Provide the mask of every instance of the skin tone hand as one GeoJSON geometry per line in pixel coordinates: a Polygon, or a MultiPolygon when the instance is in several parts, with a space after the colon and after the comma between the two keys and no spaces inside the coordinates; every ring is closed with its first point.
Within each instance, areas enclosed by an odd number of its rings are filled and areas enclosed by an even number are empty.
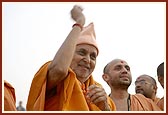
{"type": "Polygon", "coordinates": [[[92,85],[88,87],[86,94],[86,98],[88,103],[93,103],[98,106],[101,110],[106,111],[108,111],[109,110],[110,112],[110,108],[107,101],[107,97],[106,93],[104,89],[100,87],[95,85],[92,85]]]}
{"type": "Polygon", "coordinates": [[[79,6],[75,5],[71,11],[71,16],[74,21],[76,21],[76,23],[81,24],[82,27],[85,23],[85,17],[82,12],[84,10],[79,6]]]}

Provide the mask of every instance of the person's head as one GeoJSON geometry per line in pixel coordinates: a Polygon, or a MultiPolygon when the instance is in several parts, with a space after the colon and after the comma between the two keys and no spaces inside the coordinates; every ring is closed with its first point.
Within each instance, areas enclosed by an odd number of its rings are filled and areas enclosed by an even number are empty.
{"type": "Polygon", "coordinates": [[[103,76],[102,76],[103,78],[111,88],[115,88],[127,90],[130,85],[132,81],[132,77],[131,73],[130,68],[126,61],[119,59],[114,59],[105,66],[103,72],[103,76]]]}
{"type": "Polygon", "coordinates": [[[152,77],[148,75],[144,74],[142,75],[141,75],[136,79],[135,84],[135,92],[138,93],[143,94],[145,97],[153,99],[156,95],[157,91],[157,87],[156,80],[152,77]]]}
{"type": "Polygon", "coordinates": [[[158,80],[163,88],[164,88],[164,62],[160,64],[157,68],[157,72],[158,80]]]}
{"type": "Polygon", "coordinates": [[[21,106],[22,105],[22,101],[19,101],[19,105],[21,106]]]}
{"type": "Polygon", "coordinates": [[[96,59],[99,52],[98,47],[96,42],[96,38],[94,28],[93,22],[92,24],[91,22],[88,26],[84,27],[81,33],[77,42],[76,49],[74,53],[74,55],[70,66],[73,71],[75,72],[77,77],[80,82],[84,82],[89,78],[95,67],[96,63],[96,59]]]}

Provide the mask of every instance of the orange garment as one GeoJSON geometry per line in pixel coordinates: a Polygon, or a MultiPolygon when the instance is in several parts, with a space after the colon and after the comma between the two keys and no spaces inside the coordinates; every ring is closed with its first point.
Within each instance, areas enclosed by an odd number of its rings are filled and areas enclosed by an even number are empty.
{"type": "MultiPolygon", "coordinates": [[[[95,111],[100,111],[100,109],[94,104],[93,103],[87,104],[82,88],[79,82],[76,77],[75,73],[70,69],[69,68],[69,73],[67,78],[60,83],[59,83],[55,89],[56,93],[54,96],[50,97],[46,97],[46,82],[48,66],[51,63],[49,62],[45,64],[44,64],[41,68],[37,73],[34,78],[32,82],[28,98],[27,106],[27,110],[30,111],[30,110],[33,111],[90,111],[88,110],[95,111]]],[[[93,84],[99,85],[100,87],[100,84],[99,84],[93,80],[93,79],[92,75],[86,82],[85,84],[85,88],[93,84]]],[[[108,102],[112,110],[115,110],[115,106],[113,102],[110,98],[108,98],[108,102]]]]}
{"type": "Polygon", "coordinates": [[[11,84],[10,84],[6,81],[4,81],[4,111],[16,111],[16,104],[15,106],[16,103],[15,90],[12,86],[11,84]]]}
{"type": "Polygon", "coordinates": [[[161,110],[152,100],[145,97],[144,95],[140,94],[134,94],[136,95],[131,95],[131,107],[130,105],[131,111],[161,111],[161,110]]]}
{"type": "Polygon", "coordinates": [[[154,103],[158,104],[157,103],[159,102],[160,98],[156,97],[153,99],[154,103]]]}
{"type": "Polygon", "coordinates": [[[158,102],[157,104],[161,110],[164,110],[164,97],[162,97],[158,102]]]}

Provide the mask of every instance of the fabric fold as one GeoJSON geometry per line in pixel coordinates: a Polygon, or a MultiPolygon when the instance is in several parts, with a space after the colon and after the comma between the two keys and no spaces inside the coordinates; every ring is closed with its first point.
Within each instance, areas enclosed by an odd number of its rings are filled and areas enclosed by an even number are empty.
{"type": "MultiPolygon", "coordinates": [[[[27,110],[30,111],[100,111],[100,109],[94,104],[89,104],[87,103],[80,84],[76,77],[75,73],[69,68],[69,70],[67,78],[57,85],[56,89],[56,95],[50,98],[46,97],[46,89],[47,75],[48,65],[52,62],[48,62],[42,66],[35,76],[32,82],[28,98],[27,105],[27,110]]],[[[86,81],[85,86],[85,88],[93,84],[95,84],[101,87],[101,85],[94,81],[92,76],[90,76],[90,78],[86,81]]],[[[115,106],[113,102],[108,100],[110,107],[115,108],[115,106]]]]}
{"type": "Polygon", "coordinates": [[[141,94],[134,94],[136,95],[131,95],[131,111],[161,111],[159,107],[150,99],[147,98],[141,94]]]}
{"type": "Polygon", "coordinates": [[[4,80],[4,111],[16,111],[16,101],[15,90],[11,84],[4,80]]]}

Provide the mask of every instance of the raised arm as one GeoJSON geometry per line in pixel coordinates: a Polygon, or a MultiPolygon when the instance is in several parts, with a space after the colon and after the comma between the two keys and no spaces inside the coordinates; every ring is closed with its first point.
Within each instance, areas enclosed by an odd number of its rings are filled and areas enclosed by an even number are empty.
{"type": "MultiPolygon", "coordinates": [[[[82,29],[78,26],[74,26],[65,40],[57,52],[53,60],[49,66],[48,70],[47,83],[47,90],[49,90],[56,86],[57,84],[67,77],[68,73],[68,68],[69,68],[75,51],[77,40],[80,34],[81,30],[82,29]]],[[[82,8],[78,6],[75,5],[71,11],[71,16],[74,21],[78,24],[80,24],[83,28],[83,26],[85,23],[85,17],[82,12],[82,8]]]]}

